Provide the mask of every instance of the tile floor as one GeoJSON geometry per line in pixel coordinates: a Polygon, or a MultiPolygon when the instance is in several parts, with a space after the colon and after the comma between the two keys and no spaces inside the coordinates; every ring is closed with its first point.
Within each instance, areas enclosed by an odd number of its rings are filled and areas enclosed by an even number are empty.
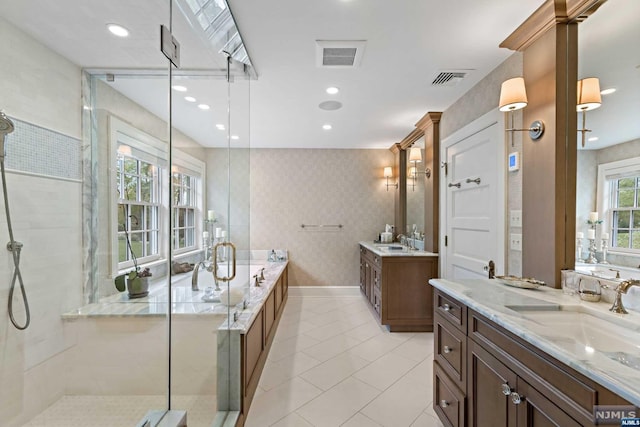
{"type": "Polygon", "coordinates": [[[378,324],[362,296],[323,297],[306,297],[290,296],[286,306],[245,425],[249,427],[285,426],[306,427],[344,426],[353,427],[385,426],[392,427],[442,427],[432,408],[433,333],[390,333],[378,324]]]}

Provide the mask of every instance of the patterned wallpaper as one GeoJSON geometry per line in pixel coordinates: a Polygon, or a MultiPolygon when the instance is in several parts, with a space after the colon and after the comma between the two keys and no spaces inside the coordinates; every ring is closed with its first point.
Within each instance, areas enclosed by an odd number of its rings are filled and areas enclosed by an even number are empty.
{"type": "Polygon", "coordinates": [[[394,188],[386,191],[383,168],[393,164],[393,155],[389,150],[253,149],[250,157],[251,213],[250,224],[252,249],[285,248],[289,250],[290,262],[290,273],[289,278],[291,286],[356,286],[359,282],[359,261],[358,242],[362,240],[373,240],[383,229],[385,223],[394,223],[394,188]],[[308,228],[302,229],[300,224],[343,224],[343,229],[324,229],[320,231],[308,228]]]}

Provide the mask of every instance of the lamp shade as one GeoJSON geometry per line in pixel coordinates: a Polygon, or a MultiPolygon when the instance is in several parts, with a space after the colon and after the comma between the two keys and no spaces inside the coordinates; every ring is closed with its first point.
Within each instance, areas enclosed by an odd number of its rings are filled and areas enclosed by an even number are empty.
{"type": "Polygon", "coordinates": [[[599,80],[598,78],[586,78],[578,81],[577,84],[577,111],[587,111],[595,109],[601,106],[601,98],[599,80]]]}
{"type": "Polygon", "coordinates": [[[421,162],[422,160],[421,149],[418,147],[412,147],[410,151],[409,160],[411,162],[421,162]]]}
{"type": "Polygon", "coordinates": [[[392,171],[392,167],[384,167],[384,177],[387,178],[391,178],[393,176],[392,171]]]}
{"type": "Polygon", "coordinates": [[[504,112],[517,110],[526,107],[528,102],[526,92],[524,80],[521,76],[504,81],[501,86],[501,89],[499,106],[499,110],[504,112]]]}

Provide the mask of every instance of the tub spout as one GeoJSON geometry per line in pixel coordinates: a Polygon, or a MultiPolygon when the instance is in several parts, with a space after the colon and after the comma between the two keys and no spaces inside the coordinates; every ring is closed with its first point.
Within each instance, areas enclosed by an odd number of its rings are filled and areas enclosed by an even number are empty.
{"type": "Polygon", "coordinates": [[[201,267],[204,267],[204,261],[202,261],[195,264],[192,275],[192,291],[199,291],[198,284],[198,274],[201,267]]]}

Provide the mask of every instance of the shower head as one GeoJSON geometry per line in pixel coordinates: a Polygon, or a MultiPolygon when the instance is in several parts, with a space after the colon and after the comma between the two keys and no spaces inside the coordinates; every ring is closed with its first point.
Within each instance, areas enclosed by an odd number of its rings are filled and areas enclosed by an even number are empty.
{"type": "Polygon", "coordinates": [[[4,162],[5,152],[5,144],[6,136],[14,131],[15,127],[11,119],[6,116],[4,112],[0,111],[0,161],[4,162]]]}
{"type": "Polygon", "coordinates": [[[11,119],[10,119],[6,116],[4,112],[0,111],[0,133],[3,137],[10,133],[11,133],[15,130],[14,124],[11,119]]]}

